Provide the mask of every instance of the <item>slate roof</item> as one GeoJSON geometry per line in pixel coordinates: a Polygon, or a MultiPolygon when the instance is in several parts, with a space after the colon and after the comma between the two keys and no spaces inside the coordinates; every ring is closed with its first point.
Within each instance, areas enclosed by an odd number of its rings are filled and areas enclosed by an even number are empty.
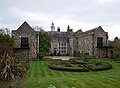
{"type": "Polygon", "coordinates": [[[88,33],[97,31],[101,31],[105,32],[102,28],[101,26],[94,28],[84,32],[82,33],[88,33]]]}
{"type": "Polygon", "coordinates": [[[71,35],[75,32],[62,32],[52,31],[48,31],[48,33],[51,37],[53,40],[63,41],[67,41],[67,40],[70,36],[71,35]]]}

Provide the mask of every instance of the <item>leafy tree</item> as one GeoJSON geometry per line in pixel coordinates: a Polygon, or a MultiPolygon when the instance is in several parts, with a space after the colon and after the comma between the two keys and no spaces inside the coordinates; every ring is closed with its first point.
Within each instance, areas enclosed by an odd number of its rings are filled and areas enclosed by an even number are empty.
{"type": "Polygon", "coordinates": [[[114,47],[113,57],[116,58],[120,58],[120,39],[117,37],[115,37],[113,41],[109,41],[109,45],[113,47],[114,47]]]}
{"type": "Polygon", "coordinates": [[[12,45],[13,47],[14,41],[12,38],[9,37],[11,36],[7,35],[0,34],[0,43],[2,43],[6,44],[6,45],[11,47],[12,45]]]}
{"type": "Polygon", "coordinates": [[[0,55],[2,55],[6,52],[7,53],[12,54],[12,47],[14,43],[14,40],[12,38],[11,39],[9,35],[6,35],[0,34],[0,55]]]}
{"type": "Polygon", "coordinates": [[[39,58],[42,59],[43,59],[44,56],[49,52],[51,45],[51,39],[48,33],[44,31],[40,31],[39,36],[39,58]]]}
{"type": "Polygon", "coordinates": [[[119,37],[115,37],[114,42],[114,47],[119,50],[120,50],[120,39],[117,38],[119,37]]]}

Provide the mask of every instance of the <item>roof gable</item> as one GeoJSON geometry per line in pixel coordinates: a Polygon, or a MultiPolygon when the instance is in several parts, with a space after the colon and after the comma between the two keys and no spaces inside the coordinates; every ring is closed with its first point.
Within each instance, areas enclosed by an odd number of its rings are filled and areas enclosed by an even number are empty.
{"type": "Polygon", "coordinates": [[[77,36],[83,33],[84,32],[80,29],[74,33],[73,36],[77,36]]]}
{"type": "Polygon", "coordinates": [[[100,25],[97,29],[97,31],[105,32],[101,26],[100,25]]]}
{"type": "Polygon", "coordinates": [[[105,32],[101,26],[94,28],[90,30],[84,32],[84,33],[97,32],[97,31],[101,32],[105,32]]]}
{"type": "Polygon", "coordinates": [[[35,32],[33,28],[25,21],[17,30],[16,32],[27,33],[25,34],[30,33],[31,33],[35,32]]]}

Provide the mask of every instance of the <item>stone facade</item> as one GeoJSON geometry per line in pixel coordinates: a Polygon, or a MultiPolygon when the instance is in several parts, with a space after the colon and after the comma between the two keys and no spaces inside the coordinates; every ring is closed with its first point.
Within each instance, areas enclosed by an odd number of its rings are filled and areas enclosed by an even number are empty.
{"type": "MultiPolygon", "coordinates": [[[[60,27],[58,27],[57,31],[55,31],[55,27],[53,22],[51,25],[51,31],[48,31],[48,33],[50,36],[52,40],[51,43],[51,49],[49,53],[49,55],[67,55],[74,56],[72,55],[77,54],[79,56],[83,55],[88,54],[92,56],[99,57],[104,57],[109,56],[110,58],[111,53],[112,53],[110,49],[109,50],[108,41],[108,33],[103,30],[101,26],[98,27],[84,32],[81,29],[75,32],[72,31],[72,28],[71,30],[68,24],[67,30],[66,32],[62,32],[60,31],[60,27]]],[[[15,55],[21,59],[30,59],[37,58],[37,56],[39,52],[39,33],[35,31],[30,26],[27,22],[25,22],[16,30],[12,31],[12,36],[15,40],[14,48],[15,54],[15,55]]]]}
{"type": "Polygon", "coordinates": [[[69,44],[68,39],[69,41],[69,37],[67,33],[68,32],[59,32],[53,31],[55,32],[48,32],[48,33],[51,37],[52,41],[51,42],[51,49],[50,54],[56,55],[60,54],[58,55],[65,55],[69,54],[69,44]]]}
{"type": "Polygon", "coordinates": [[[107,55],[108,39],[108,33],[103,30],[101,26],[98,27],[93,29],[85,32],[83,32],[80,30],[76,32],[72,35],[70,39],[70,43],[73,45],[71,45],[72,51],[71,50],[72,54],[77,53],[81,54],[83,55],[88,54],[92,56],[101,57],[106,57],[107,55]]]}
{"type": "MultiPolygon", "coordinates": [[[[109,49],[108,42],[108,32],[105,32],[100,25],[99,27],[86,31],[87,32],[83,32],[81,29],[75,32],[72,32],[72,28],[71,30],[68,24],[67,31],[65,32],[60,32],[60,28],[57,29],[57,31],[53,31],[53,29],[50,29],[52,30],[48,32],[51,37],[52,40],[51,45],[51,53],[55,53],[53,54],[56,55],[60,53],[60,55],[69,55],[73,56],[73,55],[77,54],[77,56],[88,54],[92,56],[99,57],[105,57],[109,55],[107,54],[109,50],[107,49],[109,49]],[[67,52],[63,53],[61,52],[60,45],[62,43],[66,43],[66,47],[62,46],[63,50],[65,47],[66,51],[67,52]]],[[[52,23],[51,28],[55,28],[54,25],[54,23],[52,23]]]]}
{"type": "Polygon", "coordinates": [[[31,28],[29,24],[25,21],[17,30],[13,30],[12,33],[12,37],[13,37],[15,41],[14,48],[15,54],[18,58],[23,59],[30,59],[37,58],[37,56],[39,49],[38,51],[39,47],[38,49],[39,43],[39,33],[35,31],[33,31],[35,30],[31,28]]]}
{"type": "Polygon", "coordinates": [[[52,40],[51,43],[51,49],[49,53],[51,55],[69,55],[69,50],[70,52],[69,48],[70,49],[69,43],[69,39],[70,35],[71,35],[75,32],[72,32],[72,29],[70,29],[69,25],[66,32],[62,32],[61,33],[60,28],[59,26],[56,32],[55,30],[54,23],[52,23],[51,26],[51,31],[48,31],[48,33],[50,36],[52,40]]]}

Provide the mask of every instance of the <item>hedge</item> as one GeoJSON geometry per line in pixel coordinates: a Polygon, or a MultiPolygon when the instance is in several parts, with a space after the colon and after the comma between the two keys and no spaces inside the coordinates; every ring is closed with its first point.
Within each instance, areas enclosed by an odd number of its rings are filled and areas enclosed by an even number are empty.
{"type": "Polygon", "coordinates": [[[50,64],[51,65],[48,65],[50,69],[57,70],[66,71],[79,72],[88,72],[89,70],[87,68],[83,67],[75,67],[77,68],[73,67],[67,67],[54,65],[50,64]]]}
{"type": "Polygon", "coordinates": [[[48,65],[50,69],[57,70],[66,71],[81,72],[95,71],[99,71],[112,69],[112,65],[108,63],[104,62],[99,62],[91,60],[90,61],[86,60],[70,60],[66,61],[60,60],[62,61],[58,60],[60,61],[56,61],[48,65]]]}

